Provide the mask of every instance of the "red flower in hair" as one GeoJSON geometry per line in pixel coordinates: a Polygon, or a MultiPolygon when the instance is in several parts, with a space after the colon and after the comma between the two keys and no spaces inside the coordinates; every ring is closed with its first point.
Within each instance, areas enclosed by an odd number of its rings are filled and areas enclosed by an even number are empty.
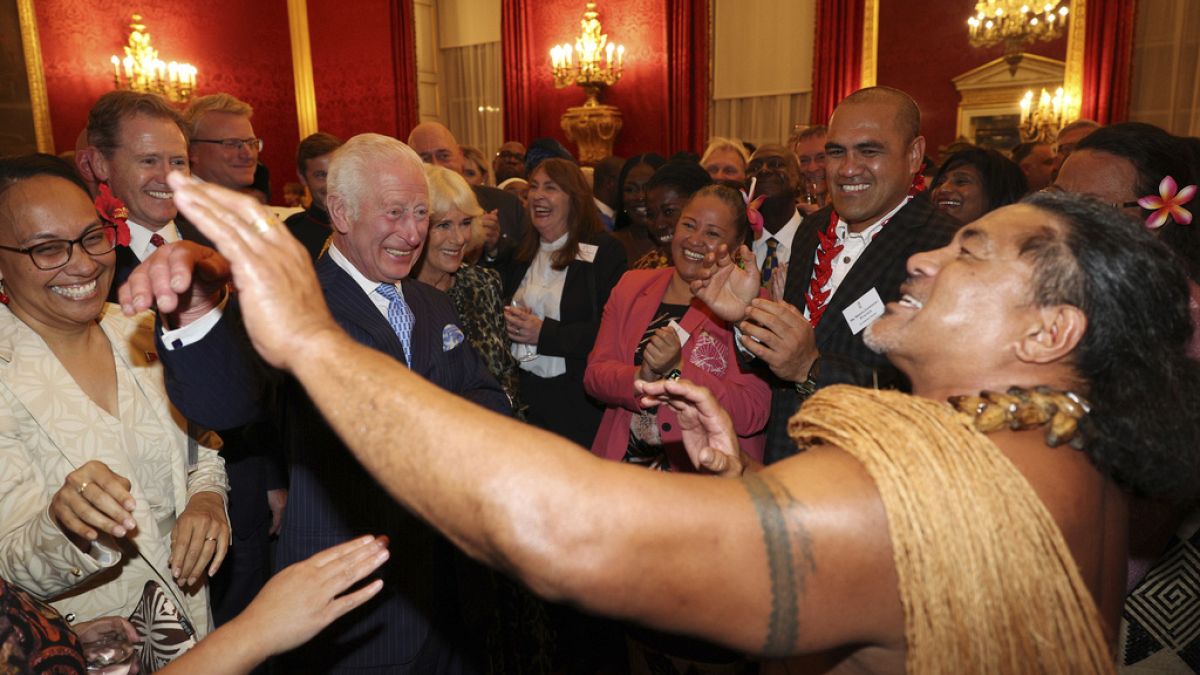
{"type": "Polygon", "coordinates": [[[1150,229],[1157,229],[1166,224],[1168,218],[1173,218],[1178,225],[1187,225],[1191,223],[1193,214],[1182,206],[1191,201],[1197,192],[1197,185],[1191,185],[1179,189],[1173,177],[1168,175],[1163,178],[1159,186],[1160,194],[1142,197],[1137,202],[1141,207],[1152,212],[1146,221],[1146,227],[1150,229]]]}
{"type": "Polygon", "coordinates": [[[130,232],[126,220],[128,216],[128,209],[120,199],[114,196],[106,183],[100,183],[99,188],[99,194],[94,203],[96,210],[103,220],[117,227],[116,244],[128,247],[131,240],[130,232]]]}

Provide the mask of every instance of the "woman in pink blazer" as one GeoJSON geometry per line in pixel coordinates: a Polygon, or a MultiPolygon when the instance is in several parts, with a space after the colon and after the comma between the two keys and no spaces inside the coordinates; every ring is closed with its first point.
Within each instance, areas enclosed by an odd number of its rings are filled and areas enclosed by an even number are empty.
{"type": "Polygon", "coordinates": [[[725,243],[732,251],[748,239],[749,227],[743,202],[738,192],[720,184],[698,190],[681,214],[671,244],[672,267],[654,270],[632,270],[622,277],[606,305],[594,349],[589,356],[584,382],[587,392],[607,406],[591,451],[600,457],[642,465],[661,470],[689,470],[693,468],[683,449],[675,413],[667,406],[643,411],[634,392],[634,379],[656,380],[666,377],[682,377],[709,388],[732,418],[744,451],[761,460],[764,442],[762,434],[770,408],[770,387],[755,373],[741,368],[729,325],[712,315],[704,304],[693,297],[688,284],[699,276],[704,255],[725,243]]]}

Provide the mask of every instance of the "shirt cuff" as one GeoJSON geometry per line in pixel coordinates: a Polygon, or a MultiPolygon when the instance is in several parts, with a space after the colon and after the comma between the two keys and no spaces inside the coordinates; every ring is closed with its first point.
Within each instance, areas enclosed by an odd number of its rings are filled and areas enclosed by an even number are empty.
{"type": "Polygon", "coordinates": [[[171,351],[188,346],[200,340],[207,335],[223,316],[223,312],[229,300],[229,294],[225,293],[219,304],[202,317],[183,327],[172,330],[163,330],[161,338],[166,350],[171,351]]]}

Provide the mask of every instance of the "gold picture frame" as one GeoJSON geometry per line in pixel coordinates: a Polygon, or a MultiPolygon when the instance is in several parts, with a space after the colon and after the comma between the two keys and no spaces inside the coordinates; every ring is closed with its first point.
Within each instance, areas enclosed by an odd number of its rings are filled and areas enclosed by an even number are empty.
{"type": "Polygon", "coordinates": [[[35,9],[33,0],[0,0],[0,44],[4,45],[0,57],[0,118],[3,122],[4,133],[0,133],[0,154],[26,153],[34,150],[54,154],[54,145],[35,9]]]}

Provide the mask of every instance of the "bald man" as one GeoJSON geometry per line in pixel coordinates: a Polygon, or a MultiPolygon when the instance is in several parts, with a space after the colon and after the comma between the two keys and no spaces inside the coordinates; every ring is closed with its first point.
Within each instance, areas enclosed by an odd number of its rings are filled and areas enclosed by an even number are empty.
{"type": "MultiPolygon", "coordinates": [[[[486,236],[484,254],[479,263],[486,265],[495,265],[506,258],[530,228],[528,214],[522,207],[518,198],[504,191],[493,187],[473,185],[472,189],[485,214],[483,220],[486,236]]],[[[448,128],[438,122],[425,122],[414,128],[408,139],[408,145],[416,151],[425,163],[441,166],[461,174],[463,173],[464,157],[456,138],[448,128]]]]}

